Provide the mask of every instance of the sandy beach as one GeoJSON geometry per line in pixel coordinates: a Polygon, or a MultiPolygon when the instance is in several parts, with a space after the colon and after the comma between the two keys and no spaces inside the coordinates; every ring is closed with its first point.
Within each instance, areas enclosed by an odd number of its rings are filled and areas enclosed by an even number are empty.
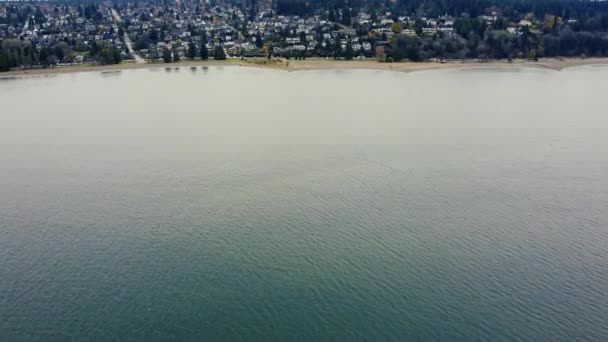
{"type": "Polygon", "coordinates": [[[120,64],[108,65],[83,64],[42,69],[26,69],[1,73],[0,78],[9,78],[25,76],[34,76],[80,72],[111,71],[175,67],[222,66],[235,66],[265,68],[289,71],[338,69],[364,69],[409,72],[425,70],[456,68],[502,67],[507,68],[538,68],[558,71],[573,67],[588,65],[608,65],[608,58],[576,58],[548,59],[537,61],[517,60],[510,62],[505,60],[484,62],[474,61],[449,61],[444,63],[434,62],[413,62],[381,63],[375,60],[340,60],[313,58],[305,60],[275,60],[271,61],[262,58],[245,60],[237,59],[231,59],[220,61],[209,60],[205,61],[198,60],[190,61],[183,61],[176,63],[164,63],[160,62],[152,63],[143,63],[125,62],[120,64]]]}

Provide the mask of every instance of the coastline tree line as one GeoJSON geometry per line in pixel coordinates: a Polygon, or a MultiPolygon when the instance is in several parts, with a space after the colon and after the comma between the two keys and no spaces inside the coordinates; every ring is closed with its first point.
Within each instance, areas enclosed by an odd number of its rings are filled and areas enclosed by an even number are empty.
{"type": "Polygon", "coordinates": [[[397,36],[393,41],[390,49],[387,49],[387,57],[399,61],[406,58],[413,61],[420,61],[432,58],[447,59],[468,59],[472,58],[485,59],[504,59],[521,58],[534,59],[544,57],[575,57],[608,56],[608,33],[604,32],[580,31],[574,31],[570,26],[563,26],[546,33],[531,33],[525,26],[521,34],[512,34],[504,30],[488,29],[480,31],[466,28],[459,28],[456,35],[444,35],[440,34],[432,37],[415,37],[397,36]]]}
{"type": "MultiPolygon", "coordinates": [[[[274,14],[307,16],[318,15],[334,24],[333,30],[338,31],[345,27],[353,27],[361,41],[369,42],[375,48],[365,51],[354,51],[350,38],[341,33],[334,39],[321,39],[323,32],[319,26],[313,33],[318,43],[313,50],[284,53],[284,57],[303,58],[315,56],[352,59],[358,56],[375,57],[384,61],[422,61],[430,59],[492,59],[558,57],[579,57],[608,56],[608,1],[543,0],[315,0],[278,0],[273,3],[274,14]],[[427,24],[421,18],[436,18],[447,14],[454,18],[454,34],[438,32],[432,35],[422,33],[427,24]],[[395,21],[389,28],[396,34],[390,39],[384,34],[374,34],[372,30],[378,22],[378,18],[387,14],[395,21]],[[360,11],[371,15],[370,22],[360,25],[355,19],[360,11]],[[533,25],[519,25],[517,33],[508,32],[507,27],[516,27],[521,20],[532,21],[533,25]],[[397,23],[399,16],[409,16],[412,21],[407,24],[397,23]],[[483,20],[482,15],[493,16],[498,13],[494,21],[483,20]],[[415,30],[415,35],[400,34],[404,29],[415,30]]],[[[89,47],[72,38],[67,37],[53,45],[42,47],[35,40],[17,39],[0,40],[0,72],[20,67],[53,66],[59,63],[71,63],[78,54],[87,60],[105,64],[119,63],[128,52],[109,46],[100,46],[94,41],[89,47]]],[[[191,40],[184,44],[184,57],[191,59],[226,59],[226,54],[220,44],[213,44],[209,50],[207,38],[204,34],[197,38],[201,40],[198,46],[191,40]]],[[[6,6],[7,17],[0,19],[1,24],[11,18],[22,21],[32,17],[43,20],[45,15],[39,6],[6,6]]],[[[150,45],[164,40],[167,29],[162,28],[139,36],[134,43],[137,50],[146,48],[150,45]]],[[[101,18],[97,5],[88,3],[78,7],[80,14],[87,18],[101,18]]],[[[229,0],[250,13],[257,13],[259,0],[229,0]]],[[[181,57],[174,48],[161,51],[164,62],[175,62],[181,57]]],[[[260,48],[290,34],[286,32],[266,42],[259,35],[255,37],[255,44],[260,48]]],[[[122,37],[129,24],[128,19],[118,28],[118,35],[122,37]]],[[[306,35],[300,35],[303,42],[306,35]]]]}
{"type": "MultiPolygon", "coordinates": [[[[207,60],[211,57],[215,60],[225,60],[227,57],[224,50],[222,46],[218,44],[213,47],[212,54],[211,56],[208,48],[207,49],[208,41],[206,34],[200,35],[200,49],[196,50],[198,49],[191,38],[186,45],[186,57],[191,60],[198,58],[202,60],[207,60]]],[[[181,58],[177,50],[175,49],[170,49],[166,47],[163,51],[162,55],[162,59],[164,63],[180,62],[181,58]]]]}
{"type": "MultiPolygon", "coordinates": [[[[371,51],[360,53],[367,57],[376,56],[380,59],[398,61],[402,60],[421,61],[433,58],[446,59],[492,59],[558,57],[608,56],[608,1],[541,0],[350,0],[277,0],[275,7],[278,14],[308,16],[321,13],[322,18],[356,29],[358,37],[363,37],[375,46],[380,42],[386,42],[379,51],[371,51]],[[371,22],[376,22],[379,15],[388,13],[395,22],[390,28],[396,34],[407,28],[415,30],[416,36],[397,34],[390,40],[384,35],[371,35],[372,24],[360,25],[352,20],[360,12],[371,14],[371,22]],[[449,15],[455,18],[454,26],[455,34],[445,34],[441,32],[431,35],[422,34],[425,24],[420,18],[437,18],[443,15],[449,15]],[[527,19],[538,22],[537,26],[523,26],[518,33],[509,33],[506,28],[527,19]],[[405,28],[397,22],[399,16],[409,16],[415,21],[405,28]],[[489,24],[479,16],[499,14],[496,20],[489,24]]],[[[319,56],[350,59],[354,57],[351,42],[341,46],[337,41],[344,38],[339,36],[335,40],[327,40],[317,48],[319,56]]]]}
{"type": "MultiPolygon", "coordinates": [[[[447,14],[456,17],[460,17],[464,14],[469,17],[477,17],[493,11],[500,11],[504,17],[514,19],[531,13],[540,18],[547,14],[555,15],[567,18],[576,18],[582,22],[599,15],[601,17],[608,13],[608,3],[604,1],[552,0],[277,0],[273,2],[275,11],[279,14],[286,15],[298,15],[304,17],[312,16],[320,12],[326,13],[331,21],[338,21],[354,17],[361,11],[378,14],[390,11],[394,15],[402,15],[436,17],[447,14]],[[347,18],[342,17],[345,13],[347,18]]],[[[248,0],[250,6],[255,7],[257,2],[262,0],[248,0]]],[[[239,3],[239,0],[233,0],[233,2],[239,3]]]]}
{"type": "Polygon", "coordinates": [[[101,64],[119,64],[122,60],[122,52],[116,48],[112,47],[99,46],[96,42],[92,42],[90,49],[75,50],[73,45],[66,41],[63,41],[56,44],[52,48],[48,47],[37,49],[35,41],[29,40],[0,40],[0,71],[8,71],[16,67],[29,68],[36,66],[48,67],[63,63],[72,63],[75,55],[84,54],[95,60],[101,64]]]}

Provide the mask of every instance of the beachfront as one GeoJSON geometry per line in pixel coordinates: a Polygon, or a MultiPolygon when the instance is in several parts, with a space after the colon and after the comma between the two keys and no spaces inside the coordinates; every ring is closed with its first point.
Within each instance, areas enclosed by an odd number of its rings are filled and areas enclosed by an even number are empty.
{"type": "Polygon", "coordinates": [[[443,63],[435,62],[413,62],[381,63],[375,60],[343,60],[323,59],[287,60],[283,59],[270,61],[264,58],[252,59],[232,59],[216,61],[212,60],[203,61],[199,60],[185,60],[178,63],[166,63],[156,62],[138,63],[126,62],[110,65],[84,64],[61,66],[42,69],[24,69],[1,73],[0,78],[23,76],[48,75],[81,72],[108,71],[176,67],[207,66],[233,66],[266,68],[290,71],[310,70],[345,69],[361,69],[409,72],[438,69],[455,68],[477,68],[482,67],[499,68],[538,68],[558,71],[569,68],[588,65],[608,65],[608,58],[575,58],[547,59],[539,61],[516,60],[512,61],[502,60],[483,62],[470,60],[464,61],[448,61],[443,63]]]}

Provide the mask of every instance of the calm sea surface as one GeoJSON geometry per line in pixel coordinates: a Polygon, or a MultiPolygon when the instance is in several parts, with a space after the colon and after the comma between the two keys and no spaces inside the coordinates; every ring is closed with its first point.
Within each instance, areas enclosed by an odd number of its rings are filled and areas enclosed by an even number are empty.
{"type": "Polygon", "coordinates": [[[204,69],[199,67],[64,75],[0,80],[0,341],[168,341],[435,341],[607,341],[608,333],[608,68],[588,67],[557,71],[509,69],[477,69],[404,73],[373,71],[319,71],[291,72],[233,67],[204,69]]]}

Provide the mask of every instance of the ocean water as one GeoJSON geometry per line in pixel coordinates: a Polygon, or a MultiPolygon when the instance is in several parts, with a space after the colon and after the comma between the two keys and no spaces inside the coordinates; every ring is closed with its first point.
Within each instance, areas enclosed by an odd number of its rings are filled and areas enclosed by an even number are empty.
{"type": "Polygon", "coordinates": [[[189,341],[608,341],[608,69],[586,66],[562,71],[487,68],[406,73],[355,70],[291,72],[233,67],[200,68],[196,67],[0,79],[0,341],[189,341]]]}

